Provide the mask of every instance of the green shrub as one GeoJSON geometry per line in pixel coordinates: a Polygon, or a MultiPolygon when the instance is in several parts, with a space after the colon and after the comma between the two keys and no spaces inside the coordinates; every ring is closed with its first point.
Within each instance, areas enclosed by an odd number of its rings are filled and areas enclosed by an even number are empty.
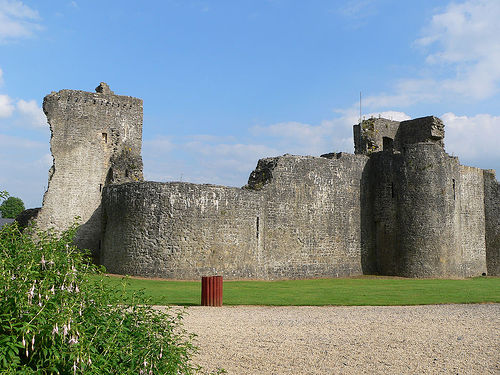
{"type": "Polygon", "coordinates": [[[4,200],[0,206],[0,211],[1,213],[3,218],[11,218],[13,219],[17,217],[21,212],[25,210],[25,207],[23,202],[20,198],[14,197],[9,197],[4,200]]]}
{"type": "Polygon", "coordinates": [[[192,338],[181,327],[182,313],[161,312],[137,303],[115,303],[124,300],[125,282],[121,290],[107,286],[94,277],[89,281],[89,276],[99,272],[97,267],[89,263],[85,254],[71,245],[76,226],[58,236],[51,233],[40,233],[31,237],[26,230],[22,234],[15,223],[4,227],[0,232],[0,373],[13,374],[77,374],[190,374],[198,371],[189,361],[195,349],[191,342],[192,338]]]}

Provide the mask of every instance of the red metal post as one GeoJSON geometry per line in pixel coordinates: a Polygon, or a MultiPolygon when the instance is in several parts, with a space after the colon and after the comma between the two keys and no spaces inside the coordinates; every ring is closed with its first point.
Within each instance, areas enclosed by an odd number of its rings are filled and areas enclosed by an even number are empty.
{"type": "Polygon", "coordinates": [[[212,276],[210,279],[211,284],[210,287],[210,306],[215,306],[215,278],[212,276]]]}
{"type": "Polygon", "coordinates": [[[219,286],[219,278],[221,277],[215,276],[214,277],[214,306],[220,306],[219,303],[219,297],[220,293],[219,286]]]}
{"type": "Polygon", "coordinates": [[[209,277],[208,280],[208,297],[207,306],[212,306],[213,304],[213,277],[209,277]]]}
{"type": "Polygon", "coordinates": [[[202,287],[201,300],[201,306],[222,306],[223,300],[223,280],[222,276],[209,276],[207,277],[202,277],[202,282],[201,289],[202,287]]]}
{"type": "Polygon", "coordinates": [[[221,276],[216,276],[216,281],[217,287],[216,289],[217,293],[216,306],[222,306],[223,302],[223,277],[221,276]]]}

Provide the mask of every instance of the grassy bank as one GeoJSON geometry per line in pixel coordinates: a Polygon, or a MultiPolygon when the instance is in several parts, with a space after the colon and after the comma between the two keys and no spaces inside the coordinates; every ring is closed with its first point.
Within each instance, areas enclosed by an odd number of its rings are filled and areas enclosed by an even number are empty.
{"type": "MultiPolygon", "coordinates": [[[[459,280],[437,279],[410,279],[375,277],[361,277],[359,278],[270,281],[224,281],[223,305],[274,305],[278,306],[295,305],[311,305],[315,306],[330,305],[405,305],[459,303],[484,303],[493,302],[500,303],[500,277],[482,277],[459,280]]],[[[145,303],[148,298],[150,303],[160,305],[199,305],[201,296],[201,282],[183,281],[150,280],[129,278],[124,281],[119,277],[104,276],[102,281],[118,288],[124,288],[129,292],[143,289],[145,303]]]]}

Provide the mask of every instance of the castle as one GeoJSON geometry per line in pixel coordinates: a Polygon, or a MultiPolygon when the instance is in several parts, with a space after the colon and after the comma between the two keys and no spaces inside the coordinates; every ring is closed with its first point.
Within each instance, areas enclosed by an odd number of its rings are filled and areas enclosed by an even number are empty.
{"type": "Polygon", "coordinates": [[[80,247],[91,249],[95,259],[113,273],[180,279],[197,279],[203,275],[217,274],[229,279],[278,279],[339,277],[373,274],[413,277],[467,277],[485,274],[500,275],[500,186],[493,171],[464,166],[444,151],[444,125],[437,117],[427,117],[400,122],[383,119],[368,119],[354,126],[355,153],[329,153],[320,157],[283,155],[259,160],[245,187],[239,188],[180,182],[143,182],[141,150],[142,136],[142,99],[116,95],[102,82],[94,93],[70,90],[53,92],[44,98],[43,108],[51,128],[51,150],[54,158],[42,207],[35,216],[38,228],[64,230],[79,216],[82,223],[75,240],[80,247]]]}

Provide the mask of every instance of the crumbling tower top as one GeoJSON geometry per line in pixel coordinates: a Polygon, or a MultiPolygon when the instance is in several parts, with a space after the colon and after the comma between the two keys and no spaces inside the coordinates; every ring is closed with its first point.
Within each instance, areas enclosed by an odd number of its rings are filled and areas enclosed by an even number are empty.
{"type": "Polygon", "coordinates": [[[370,154],[374,152],[385,151],[401,151],[405,145],[424,142],[434,143],[444,148],[444,124],[439,118],[432,116],[429,116],[420,118],[399,122],[381,118],[371,118],[363,121],[353,127],[354,134],[355,154],[370,154]]]}
{"type": "Polygon", "coordinates": [[[104,82],[100,82],[99,86],[97,86],[95,90],[97,92],[95,93],[100,93],[110,95],[114,95],[114,93],[110,88],[108,84],[104,82]]]}

